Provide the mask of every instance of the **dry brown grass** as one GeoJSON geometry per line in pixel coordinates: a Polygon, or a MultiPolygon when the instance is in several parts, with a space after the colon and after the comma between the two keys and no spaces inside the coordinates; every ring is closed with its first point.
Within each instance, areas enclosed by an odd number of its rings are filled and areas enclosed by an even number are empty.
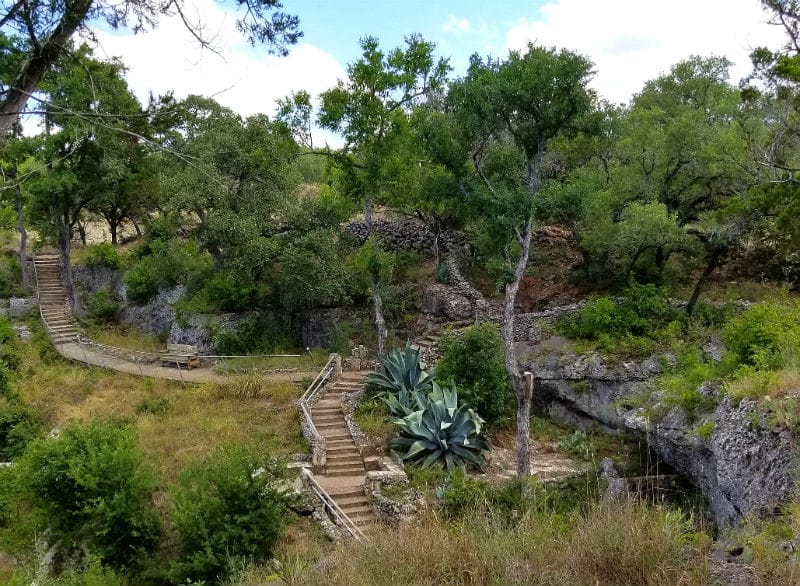
{"type": "Polygon", "coordinates": [[[367,544],[346,544],[327,557],[320,560],[306,578],[305,584],[380,585],[410,584],[421,585],[458,584],[513,585],[517,584],[566,585],[698,585],[711,583],[705,565],[696,552],[685,545],[687,523],[676,514],[631,502],[610,505],[598,505],[585,516],[566,521],[558,515],[537,515],[526,518],[518,528],[510,530],[495,527],[482,515],[476,514],[463,521],[449,523],[428,514],[419,524],[396,531],[382,530],[367,544]]]}
{"type": "MultiPolygon", "coordinates": [[[[169,407],[164,413],[139,415],[136,422],[141,445],[166,480],[173,480],[188,463],[204,458],[218,446],[233,443],[254,445],[273,455],[285,455],[306,451],[307,447],[300,431],[299,417],[295,406],[285,400],[290,385],[282,384],[277,387],[276,398],[219,400],[209,387],[197,387],[177,391],[171,398],[169,407]]],[[[299,389],[294,387],[293,397],[299,396],[299,389]]]]}
{"type": "Polygon", "coordinates": [[[114,326],[90,327],[87,332],[90,338],[97,342],[110,346],[147,352],[156,353],[166,348],[166,344],[157,336],[141,332],[132,327],[123,325],[112,325],[114,326]]]}
{"type": "Polygon", "coordinates": [[[302,437],[297,410],[292,402],[303,392],[299,386],[289,383],[260,383],[257,396],[219,396],[210,384],[184,388],[177,382],[145,378],[99,369],[90,369],[65,363],[42,364],[32,347],[27,349],[25,363],[18,385],[23,401],[42,417],[47,428],[63,427],[71,420],[86,420],[98,417],[118,417],[130,419],[137,428],[141,445],[160,478],[166,483],[174,480],[180,470],[192,461],[203,458],[220,445],[237,442],[254,445],[271,454],[286,455],[307,451],[307,445],[302,437]]]}

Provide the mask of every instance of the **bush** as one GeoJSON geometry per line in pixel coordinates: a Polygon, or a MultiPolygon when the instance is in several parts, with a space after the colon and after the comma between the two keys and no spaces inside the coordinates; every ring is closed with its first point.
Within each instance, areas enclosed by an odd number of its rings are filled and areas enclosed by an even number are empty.
{"type": "Polygon", "coordinates": [[[642,285],[634,284],[623,292],[623,300],[619,303],[609,297],[602,297],[589,303],[574,317],[565,321],[560,328],[569,336],[575,338],[596,340],[606,335],[616,338],[623,337],[627,335],[638,336],[650,335],[681,317],[681,312],[670,305],[663,290],[653,285],[642,285]]]}
{"type": "Polygon", "coordinates": [[[153,240],[146,243],[137,254],[141,259],[126,272],[125,279],[128,296],[131,300],[140,303],[146,303],[158,294],[159,290],[169,288],[187,280],[188,276],[200,272],[210,264],[210,259],[207,254],[201,251],[196,242],[186,242],[153,240]]]}
{"type": "Polygon", "coordinates": [[[486,323],[472,326],[465,329],[460,337],[451,332],[444,335],[439,342],[443,355],[437,367],[437,375],[439,379],[457,385],[462,402],[473,408],[490,424],[496,424],[507,419],[514,413],[514,398],[512,388],[504,364],[504,353],[503,342],[497,326],[486,323]]]}
{"type": "MultiPolygon", "coordinates": [[[[9,321],[6,317],[0,316],[0,363],[3,363],[6,368],[12,370],[16,370],[19,366],[21,359],[19,349],[18,339],[9,321]]],[[[0,389],[0,394],[2,394],[2,389],[0,389]]]]}
{"type": "Polygon", "coordinates": [[[724,340],[729,351],[738,363],[752,366],[759,369],[774,370],[787,366],[787,360],[794,360],[800,349],[800,309],[794,306],[761,303],[751,307],[740,316],[731,320],[724,329],[724,340]]]}
{"type": "Polygon", "coordinates": [[[11,461],[22,455],[28,445],[39,433],[41,426],[40,421],[27,409],[15,400],[7,401],[0,400],[0,461],[11,461]]]}
{"type": "Polygon", "coordinates": [[[109,323],[116,322],[120,307],[119,303],[112,292],[108,289],[101,289],[95,293],[87,296],[86,302],[86,307],[90,317],[98,322],[109,323]]]}
{"type": "Polygon", "coordinates": [[[557,447],[559,451],[568,455],[573,458],[582,460],[591,461],[594,457],[596,451],[596,447],[591,438],[586,432],[577,429],[574,433],[559,440],[557,447]]]}
{"type": "Polygon", "coordinates": [[[178,583],[203,580],[216,581],[223,578],[232,559],[253,557],[257,560],[269,558],[274,544],[281,534],[285,524],[284,514],[288,497],[278,484],[285,468],[275,461],[264,458],[261,453],[238,446],[228,446],[218,450],[203,462],[191,466],[180,475],[178,484],[170,489],[175,527],[180,537],[180,556],[171,569],[171,578],[178,583]]]}
{"type": "Polygon", "coordinates": [[[113,269],[119,269],[122,264],[122,258],[118,250],[112,244],[102,243],[102,244],[88,245],[84,261],[85,266],[92,268],[98,268],[103,267],[113,269]]]}
{"type": "Polygon", "coordinates": [[[123,568],[140,564],[145,554],[155,546],[159,531],[158,519],[149,506],[149,496],[154,484],[144,466],[144,458],[137,445],[134,428],[115,420],[100,420],[85,424],[73,424],[66,428],[57,439],[40,440],[32,444],[19,462],[20,484],[28,501],[50,528],[56,541],[60,541],[67,549],[85,548],[102,563],[115,568],[123,568]]]}

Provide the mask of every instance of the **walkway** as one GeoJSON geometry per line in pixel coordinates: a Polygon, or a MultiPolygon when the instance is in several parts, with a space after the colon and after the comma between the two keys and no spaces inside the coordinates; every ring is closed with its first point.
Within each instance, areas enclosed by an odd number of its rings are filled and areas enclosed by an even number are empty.
{"type": "MultiPolygon", "coordinates": [[[[133,350],[110,348],[114,353],[100,351],[103,347],[93,343],[81,342],[80,328],[70,313],[60,273],[59,257],[55,255],[37,255],[34,259],[34,263],[40,307],[40,313],[49,336],[57,350],[64,358],[80,363],[135,375],[191,383],[222,382],[231,378],[217,373],[209,366],[202,366],[191,370],[161,366],[157,357],[133,350]],[[127,354],[131,359],[124,358],[127,354]]],[[[267,373],[263,376],[271,381],[282,382],[298,382],[315,372],[296,371],[288,373],[267,373]]]]}
{"type": "Polygon", "coordinates": [[[365,490],[366,471],[360,451],[353,439],[344,416],[342,401],[343,393],[352,393],[359,390],[364,384],[365,372],[344,372],[338,379],[311,408],[311,414],[314,425],[325,440],[326,454],[325,474],[315,474],[317,481],[333,499],[339,507],[362,532],[367,532],[369,527],[378,521],[365,490]]]}

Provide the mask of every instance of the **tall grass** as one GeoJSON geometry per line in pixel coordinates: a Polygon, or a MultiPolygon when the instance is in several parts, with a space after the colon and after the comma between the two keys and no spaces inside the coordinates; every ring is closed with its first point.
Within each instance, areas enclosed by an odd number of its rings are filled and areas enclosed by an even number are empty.
{"type": "Polygon", "coordinates": [[[431,513],[418,524],[393,532],[386,530],[375,534],[368,544],[346,544],[316,565],[306,578],[306,584],[377,585],[411,584],[420,585],[463,584],[531,585],[646,585],[711,584],[705,564],[698,562],[700,552],[687,545],[692,529],[690,523],[681,515],[663,508],[653,508],[637,502],[595,505],[586,515],[577,515],[569,521],[558,515],[528,514],[515,528],[509,529],[494,523],[490,514],[480,510],[459,520],[446,522],[431,513]]]}

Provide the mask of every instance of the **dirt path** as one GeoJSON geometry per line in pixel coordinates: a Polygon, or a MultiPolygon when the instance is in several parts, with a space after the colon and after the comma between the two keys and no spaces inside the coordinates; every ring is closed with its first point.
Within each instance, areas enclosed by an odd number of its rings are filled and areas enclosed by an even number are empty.
{"type": "MultiPolygon", "coordinates": [[[[64,342],[56,344],[58,352],[67,359],[84,364],[146,377],[165,379],[189,383],[222,382],[226,380],[230,380],[230,376],[222,375],[215,372],[209,367],[201,367],[190,370],[133,362],[90,350],[75,342],[64,342]]],[[[314,376],[315,372],[305,371],[299,371],[288,373],[268,373],[263,376],[271,381],[282,382],[299,382],[308,376],[314,376]]]]}

